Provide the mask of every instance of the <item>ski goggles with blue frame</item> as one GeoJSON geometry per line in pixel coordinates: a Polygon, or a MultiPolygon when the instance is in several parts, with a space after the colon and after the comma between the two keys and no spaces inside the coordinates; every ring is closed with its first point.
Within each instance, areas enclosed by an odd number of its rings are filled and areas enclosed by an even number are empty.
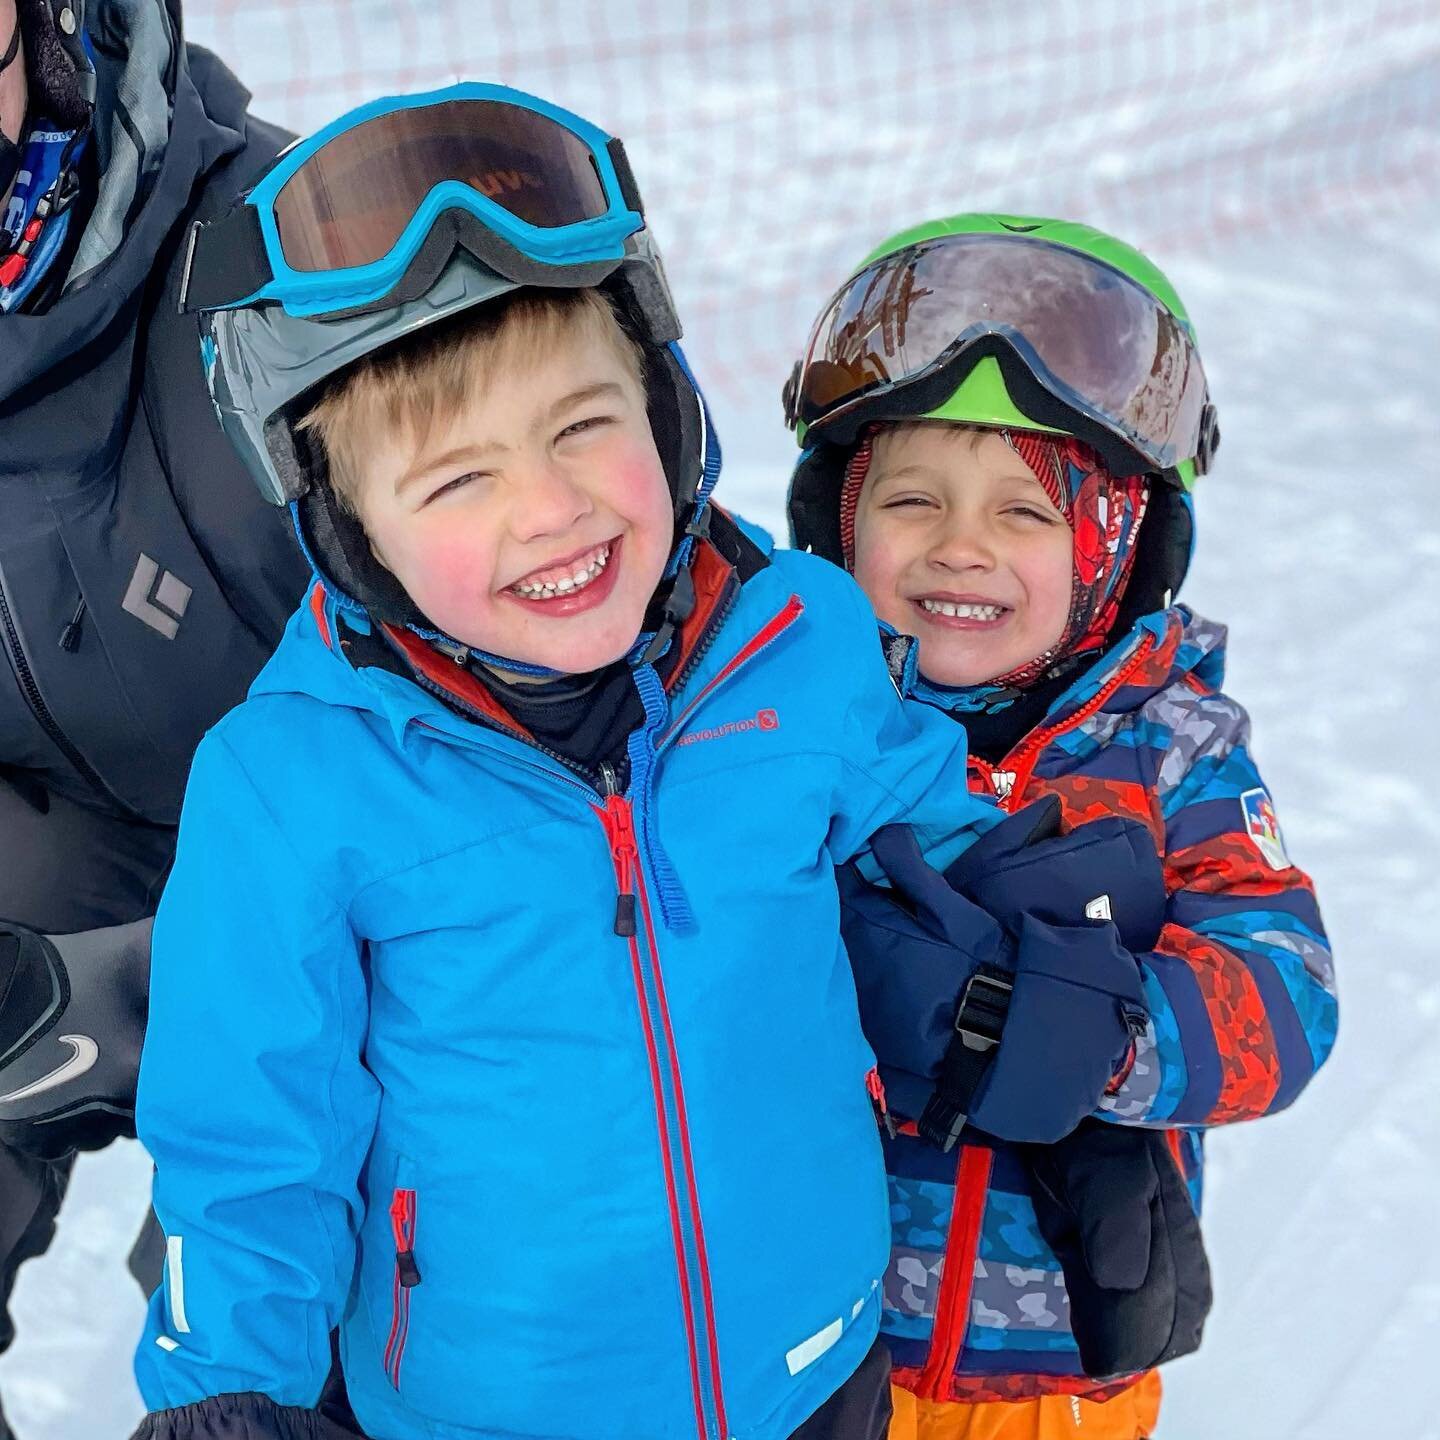
{"type": "Polygon", "coordinates": [[[271,301],[297,317],[361,314],[423,296],[458,244],[515,285],[580,287],[598,284],[626,258],[646,224],[639,194],[621,143],[579,116],[510,87],[469,82],[418,95],[384,98],[360,107],[282,153],[270,170],[223,219],[193,226],[180,296],[184,311],[219,309],[271,301]]]}

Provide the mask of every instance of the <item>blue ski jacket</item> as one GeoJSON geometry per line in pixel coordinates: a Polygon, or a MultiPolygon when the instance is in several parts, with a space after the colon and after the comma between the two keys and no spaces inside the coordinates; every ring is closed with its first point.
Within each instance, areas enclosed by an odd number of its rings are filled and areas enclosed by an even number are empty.
{"type": "Polygon", "coordinates": [[[184,805],[178,858],[156,923],[151,1023],[140,1083],[139,1133],[158,1164],[155,1198],[170,1260],[136,1359],[140,1389],[153,1412],[247,1391],[289,1407],[316,1404],[336,1327],[355,1414],[374,1440],[576,1436],[586,1440],[782,1440],[849,1377],[877,1333],[889,1244],[887,1186],[850,970],[840,942],[835,872],[884,823],[915,824],[939,864],[1001,816],[967,789],[964,731],[941,712],[900,702],[876,643],[874,614],[849,576],[807,555],[780,551],[745,581],[707,541],[694,563],[697,602],[667,694],[648,666],[636,670],[648,722],[632,739],[629,787],[594,789],[518,731],[466,672],[411,635],[394,634],[414,673],[354,662],[355,624],[318,585],[248,697],[201,742],[184,805]]]}

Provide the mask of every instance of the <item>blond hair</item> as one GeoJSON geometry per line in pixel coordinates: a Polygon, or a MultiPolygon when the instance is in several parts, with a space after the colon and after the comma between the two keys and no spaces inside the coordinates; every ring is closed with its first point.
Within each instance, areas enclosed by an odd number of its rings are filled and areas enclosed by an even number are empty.
{"type": "Polygon", "coordinates": [[[477,306],[363,357],[326,382],[295,428],[317,441],[327,464],[327,482],[346,512],[357,515],[365,455],[377,426],[402,433],[419,451],[436,425],[448,424],[496,374],[531,368],[581,336],[604,339],[615,348],[635,382],[643,387],[644,359],[639,343],[625,330],[606,296],[596,289],[569,290],[521,289],[497,304],[477,306]]]}

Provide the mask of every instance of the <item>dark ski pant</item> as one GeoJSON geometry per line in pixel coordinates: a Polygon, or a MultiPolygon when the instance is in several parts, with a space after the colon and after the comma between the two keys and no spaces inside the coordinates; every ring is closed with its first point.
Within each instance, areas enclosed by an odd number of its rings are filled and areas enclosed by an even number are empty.
{"type": "MultiPolygon", "coordinates": [[[[0,1144],[0,1355],[5,1352],[16,1338],[9,1306],[17,1273],[22,1263],[45,1253],[54,1238],[58,1213],[68,1187],[74,1163],[73,1155],[58,1161],[37,1160],[0,1144]]],[[[132,1273],[148,1298],[160,1282],[164,1260],[164,1237],[152,1211],[128,1261],[132,1273]]],[[[0,1405],[0,1440],[10,1440],[10,1433],[0,1405]]]]}
{"type": "MultiPolygon", "coordinates": [[[[14,1325],[9,1313],[9,1301],[18,1269],[23,1262],[45,1252],[54,1236],[55,1218],[69,1182],[74,1157],[56,1162],[36,1160],[0,1145],[0,1354],[7,1350],[15,1337],[14,1325]]],[[[0,1440],[9,1440],[10,1432],[0,1409],[0,1440]]]]}
{"type": "Polygon", "coordinates": [[[18,1269],[24,1261],[44,1253],[53,1238],[57,1213],[65,1194],[73,1165],[73,1156],[57,1162],[37,1160],[0,1145],[0,1353],[4,1352],[14,1340],[14,1325],[9,1313],[9,1301],[18,1269]]]}
{"type": "Polygon", "coordinates": [[[793,1433],[791,1440],[885,1440],[892,1413],[890,1390],[891,1361],[883,1341],[877,1340],[849,1380],[808,1420],[793,1433]]]}
{"type": "MultiPolygon", "coordinates": [[[[878,1339],[849,1380],[791,1436],[789,1440],[885,1440],[891,1417],[890,1379],[891,1365],[889,1354],[883,1342],[878,1339]]],[[[326,1417],[358,1437],[362,1433],[349,1406],[339,1363],[336,1336],[332,1334],[332,1372],[318,1407],[326,1417]]]]}

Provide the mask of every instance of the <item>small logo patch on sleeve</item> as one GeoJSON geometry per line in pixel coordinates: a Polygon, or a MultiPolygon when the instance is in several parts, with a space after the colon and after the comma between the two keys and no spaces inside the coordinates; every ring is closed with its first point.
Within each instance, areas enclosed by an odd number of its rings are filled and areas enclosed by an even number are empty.
{"type": "Polygon", "coordinates": [[[1255,788],[1243,792],[1240,797],[1246,832],[1267,864],[1274,870],[1286,870],[1291,866],[1273,803],[1265,788],[1255,788]]]}

